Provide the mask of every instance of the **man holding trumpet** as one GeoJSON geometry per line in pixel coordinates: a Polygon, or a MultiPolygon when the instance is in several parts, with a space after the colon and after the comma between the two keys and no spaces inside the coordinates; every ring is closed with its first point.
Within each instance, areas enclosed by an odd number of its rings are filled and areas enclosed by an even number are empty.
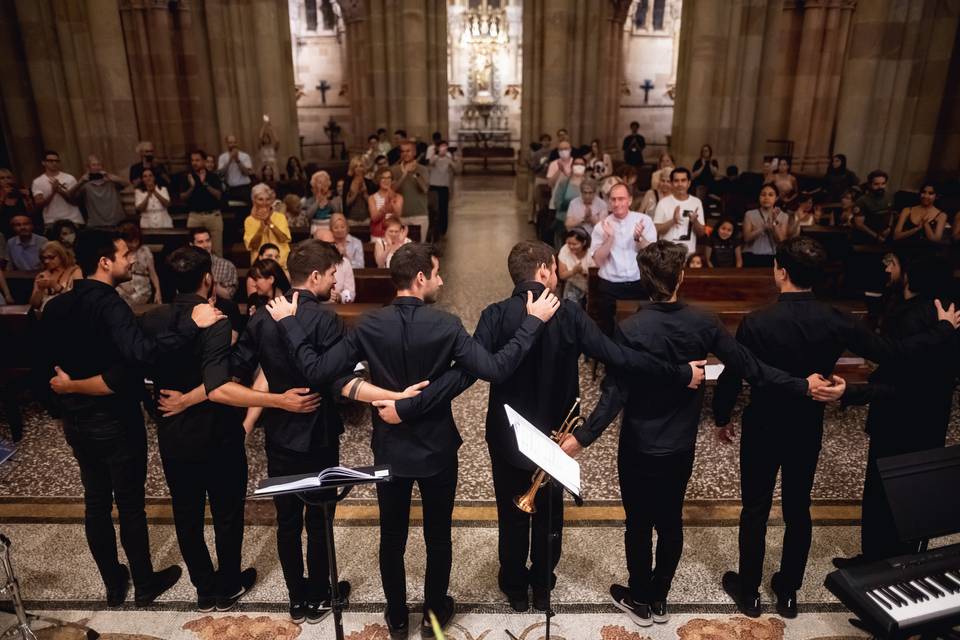
{"type": "MultiPolygon", "coordinates": [[[[526,611],[529,607],[529,590],[532,586],[534,607],[545,611],[555,577],[546,585],[546,576],[554,570],[560,558],[563,514],[561,486],[553,485],[543,492],[530,487],[534,465],[519,451],[503,405],[508,404],[547,434],[561,427],[566,415],[573,421],[579,411],[570,411],[579,393],[579,358],[582,353],[612,365],[658,377],[678,388],[698,387],[703,377],[702,362],[677,364],[654,357],[649,353],[620,347],[607,338],[576,302],[563,300],[556,314],[549,320],[526,357],[512,375],[491,385],[486,422],[486,439],[491,457],[499,527],[499,585],[514,611],[526,611]],[[551,531],[555,537],[548,572],[546,552],[547,520],[547,500],[553,500],[551,531]]],[[[474,336],[488,350],[495,351],[508,342],[524,319],[527,295],[538,296],[557,287],[556,262],[552,248],[541,242],[522,242],[515,245],[508,256],[508,269],[515,286],[512,296],[485,308],[474,336]]],[[[407,421],[447,402],[473,384],[476,378],[456,368],[433,382],[418,397],[390,403],[380,414],[388,422],[407,421]]]]}

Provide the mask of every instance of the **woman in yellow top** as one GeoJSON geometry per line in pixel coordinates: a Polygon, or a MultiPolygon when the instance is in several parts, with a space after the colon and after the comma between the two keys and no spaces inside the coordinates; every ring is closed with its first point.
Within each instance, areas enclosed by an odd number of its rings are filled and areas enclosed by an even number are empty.
{"type": "Polygon", "coordinates": [[[263,244],[270,243],[277,245],[280,251],[277,262],[285,268],[286,260],[290,250],[291,235],[285,213],[273,210],[274,192],[266,185],[261,183],[254,186],[251,195],[253,205],[250,214],[244,221],[244,244],[251,253],[251,264],[257,260],[258,251],[263,244]]]}

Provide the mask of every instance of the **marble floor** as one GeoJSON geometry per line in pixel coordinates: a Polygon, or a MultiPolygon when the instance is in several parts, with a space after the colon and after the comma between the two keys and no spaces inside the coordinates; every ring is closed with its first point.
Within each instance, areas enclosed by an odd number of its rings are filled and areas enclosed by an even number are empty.
{"type": "MultiPolygon", "coordinates": [[[[626,578],[622,548],[622,517],[615,468],[618,423],[581,457],[586,506],[569,509],[555,602],[554,638],[616,640],[675,638],[731,639],[838,638],[859,636],[840,606],[821,586],[832,556],[854,554],[858,546],[859,499],[866,451],[862,410],[829,407],[827,413],[824,445],[814,489],[814,542],[806,582],[800,594],[800,619],[785,622],[771,613],[755,621],[736,616],[718,584],[723,570],[735,567],[739,486],[737,449],[717,442],[708,410],[701,421],[695,469],[687,494],[684,554],[671,594],[672,622],[648,630],[636,627],[609,604],[608,584],[626,578]]],[[[272,503],[252,500],[247,509],[245,561],[259,569],[260,581],[236,611],[222,616],[193,613],[195,595],[186,577],[150,610],[103,610],[102,587],[83,538],[80,476],[57,423],[35,405],[27,406],[25,438],[13,458],[0,466],[0,530],[13,541],[12,558],[29,608],[63,620],[84,623],[111,639],[191,638],[333,638],[329,622],[300,628],[285,619],[286,596],[276,556],[272,503]]],[[[460,640],[507,638],[507,627],[516,638],[535,640],[543,636],[542,616],[512,613],[504,604],[496,586],[496,517],[483,426],[488,386],[480,382],[455,401],[453,411],[464,439],[454,533],[455,561],[450,590],[462,606],[448,637],[460,640]]],[[[471,176],[458,181],[441,271],[446,283],[440,304],[460,316],[471,331],[485,305],[508,295],[513,289],[506,270],[506,255],[516,239],[533,237],[532,228],[526,224],[526,205],[515,203],[512,178],[471,176]]],[[[336,535],[342,576],[353,581],[353,594],[345,622],[350,640],[387,640],[381,617],[383,601],[376,564],[377,514],[371,491],[357,491],[337,511],[336,535]]],[[[147,509],[156,566],[182,562],[176,545],[165,482],[151,434],[147,509]]],[[[369,464],[370,417],[361,407],[346,407],[342,462],[349,465],[369,464]]],[[[413,526],[406,559],[411,603],[421,600],[424,554],[421,528],[413,526]]],[[[262,433],[254,432],[247,444],[252,487],[265,473],[262,433]]],[[[598,383],[588,362],[581,365],[581,393],[588,411],[598,400],[598,383]]],[[[768,538],[767,576],[775,570],[782,534],[776,506],[768,538]]],[[[77,627],[47,629],[40,638],[83,638],[77,627]]],[[[960,425],[955,421],[950,430],[950,442],[960,441],[960,425]]]]}

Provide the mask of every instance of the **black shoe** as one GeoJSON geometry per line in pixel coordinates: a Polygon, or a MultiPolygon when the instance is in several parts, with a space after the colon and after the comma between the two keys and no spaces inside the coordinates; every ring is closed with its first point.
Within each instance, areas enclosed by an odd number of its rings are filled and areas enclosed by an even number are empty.
{"type": "Polygon", "coordinates": [[[121,575],[112,587],[108,587],[106,593],[106,598],[108,607],[117,607],[122,606],[125,601],[128,594],[130,582],[130,574],[128,568],[124,565],[120,565],[121,575]]]}
{"type": "Polygon", "coordinates": [[[151,587],[144,591],[135,594],[135,601],[136,605],[142,607],[147,606],[154,602],[156,598],[175,585],[183,573],[181,569],[178,565],[173,565],[161,571],[154,573],[151,587]]]}
{"type": "Polygon", "coordinates": [[[652,602],[651,606],[652,618],[654,622],[660,624],[668,622],[670,618],[665,600],[660,600],[652,602]]]}
{"type": "Polygon", "coordinates": [[[289,613],[291,621],[296,624],[302,624],[306,619],[307,606],[305,602],[299,601],[291,601],[289,607],[289,613]]]}
{"type": "Polygon", "coordinates": [[[613,584],[610,588],[610,594],[615,606],[627,614],[632,621],[639,626],[644,627],[652,626],[653,620],[651,610],[649,605],[645,603],[637,603],[633,601],[628,588],[618,584],[613,584]]]}
{"type": "Polygon", "coordinates": [[[198,595],[197,600],[197,611],[203,613],[208,613],[214,611],[216,607],[217,598],[212,595],[198,595]]]}
{"type": "Polygon", "coordinates": [[[540,587],[533,587],[533,606],[537,611],[545,612],[549,608],[550,602],[550,595],[548,591],[540,587]]]}
{"type": "MultiPolygon", "coordinates": [[[[454,617],[456,608],[454,599],[450,596],[445,596],[441,611],[433,610],[439,626],[443,631],[454,617]]],[[[426,609],[422,619],[420,631],[422,638],[436,638],[434,630],[429,618],[426,609]]]]}
{"type": "Polygon", "coordinates": [[[409,612],[407,608],[403,606],[403,610],[394,615],[390,611],[388,606],[384,613],[384,620],[387,626],[391,640],[407,640],[409,633],[409,612]]]}
{"type": "Polygon", "coordinates": [[[779,584],[780,580],[779,572],[773,575],[771,579],[771,588],[777,597],[776,610],[781,617],[790,619],[796,618],[798,614],[797,607],[796,591],[792,590],[782,589],[779,584]]]}
{"type": "Polygon", "coordinates": [[[741,613],[749,617],[754,618],[759,617],[761,613],[759,593],[755,592],[748,594],[744,594],[742,589],[740,576],[737,572],[729,571],[722,575],[722,585],[724,590],[734,602],[741,613]]]}
{"type": "MultiPolygon", "coordinates": [[[[332,593],[331,596],[319,602],[307,601],[307,611],[306,618],[308,623],[313,624],[318,623],[328,616],[332,611],[332,593]]],[[[349,596],[351,592],[351,584],[347,581],[343,580],[338,582],[339,597],[343,601],[343,605],[347,606],[349,602],[349,596]]]]}
{"type": "Polygon", "coordinates": [[[841,557],[833,557],[832,562],[833,566],[838,569],[843,569],[852,568],[866,563],[867,561],[862,554],[858,554],[849,558],[841,557]]]}
{"type": "Polygon", "coordinates": [[[511,594],[506,594],[510,606],[514,611],[522,613],[528,611],[530,606],[530,602],[528,594],[518,595],[520,594],[509,595],[511,594]]]}
{"type": "Polygon", "coordinates": [[[222,612],[230,610],[236,605],[240,598],[248,592],[256,582],[257,573],[255,568],[249,568],[242,571],[239,578],[240,582],[240,587],[237,592],[229,596],[222,596],[217,598],[216,605],[217,611],[222,612]]]}

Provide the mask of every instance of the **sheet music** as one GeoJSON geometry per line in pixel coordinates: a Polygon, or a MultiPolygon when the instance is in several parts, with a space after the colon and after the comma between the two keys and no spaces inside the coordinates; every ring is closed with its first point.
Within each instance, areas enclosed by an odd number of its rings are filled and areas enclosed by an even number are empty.
{"type": "Polygon", "coordinates": [[[705,367],[705,379],[708,381],[714,381],[718,379],[724,369],[724,364],[706,364],[705,367]]]}
{"type": "Polygon", "coordinates": [[[539,430],[511,407],[505,404],[504,406],[509,422],[514,429],[520,452],[575,495],[579,496],[581,488],[580,465],[572,458],[562,451],[559,445],[539,430]]]}

